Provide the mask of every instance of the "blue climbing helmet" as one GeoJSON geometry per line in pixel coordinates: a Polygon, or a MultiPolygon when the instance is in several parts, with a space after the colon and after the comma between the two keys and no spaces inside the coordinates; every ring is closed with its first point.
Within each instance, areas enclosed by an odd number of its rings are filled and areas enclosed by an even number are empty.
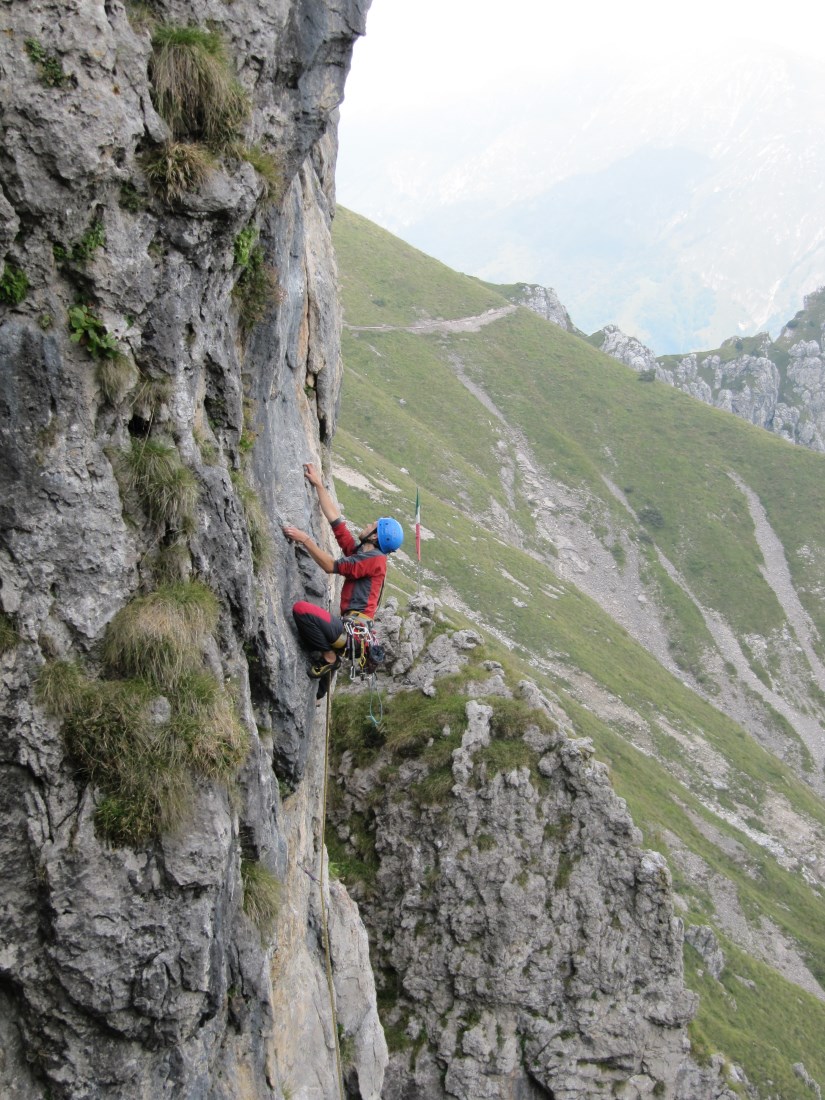
{"type": "Polygon", "coordinates": [[[400,547],[403,541],[404,533],[400,524],[393,518],[383,517],[378,519],[376,531],[378,548],[385,554],[392,553],[400,547]]]}

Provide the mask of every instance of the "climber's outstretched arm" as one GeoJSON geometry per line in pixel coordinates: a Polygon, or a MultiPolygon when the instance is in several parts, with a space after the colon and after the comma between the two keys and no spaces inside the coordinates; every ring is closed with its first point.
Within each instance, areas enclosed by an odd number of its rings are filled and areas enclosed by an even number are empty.
{"type": "Polygon", "coordinates": [[[285,536],[291,540],[302,545],[312,558],[326,573],[331,574],[334,570],[334,560],[331,554],[319,547],[305,531],[291,525],[284,525],[282,529],[285,536]]]}
{"type": "Polygon", "coordinates": [[[312,463],[304,463],[304,476],[316,490],[321,509],[328,522],[332,523],[340,517],[340,511],[323,483],[321,476],[312,463]]]}

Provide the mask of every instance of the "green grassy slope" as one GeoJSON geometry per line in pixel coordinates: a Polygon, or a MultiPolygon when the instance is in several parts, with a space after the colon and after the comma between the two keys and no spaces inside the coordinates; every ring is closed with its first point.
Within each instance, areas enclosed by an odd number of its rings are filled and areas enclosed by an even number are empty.
{"type": "MultiPolygon", "coordinates": [[[[825,986],[825,926],[822,895],[776,845],[779,809],[794,823],[804,823],[813,851],[825,851],[825,805],[786,764],[756,744],[747,731],[668,671],[592,600],[552,571],[553,554],[536,529],[537,502],[517,465],[510,483],[501,476],[502,456],[512,448],[512,428],[526,438],[541,469],[587,501],[584,513],[607,547],[635,547],[660,592],[675,649],[694,665],[712,644],[699,612],[658,563],[657,548],[674,563],[696,597],[723,617],[748,648],[755,670],[768,681],[779,676],[776,653],[767,642],[757,655],[754,640],[790,630],[783,608],[762,575],[762,557],[745,500],[728,473],[735,473],[756,492],[781,540],[798,594],[821,634],[825,629],[825,603],[819,580],[825,557],[825,461],[663,386],[638,383],[638,375],[522,308],[475,332],[344,331],[345,388],[335,448],[337,463],[373,480],[369,494],[338,479],[338,495],[353,522],[366,521],[379,508],[410,525],[416,486],[421,486],[423,523],[434,534],[424,545],[425,585],[486,629],[524,672],[558,694],[581,734],[591,736],[650,844],[669,853],[688,922],[726,927],[714,880],[729,883],[749,927],[768,920],[795,947],[816,979],[825,986]],[[456,367],[491,398],[504,421],[457,379],[456,367]],[[621,489],[635,514],[630,514],[609,490],[605,478],[621,489]],[[509,517],[494,529],[479,520],[492,512],[509,517]]],[[[825,1059],[815,1036],[825,1034],[825,1004],[801,990],[768,964],[746,956],[741,944],[731,948],[732,970],[718,982],[687,967],[704,1000],[694,1028],[698,1050],[718,1049],[740,1064],[767,1097],[773,1079],[782,1098],[811,1095],[791,1067],[798,1060],[825,1085],[825,1059]],[[783,1008],[769,1030],[758,996],[744,996],[729,1008],[737,973],[783,1008]]],[[[335,222],[346,326],[407,325],[423,316],[469,317],[508,304],[493,291],[430,260],[343,209],[335,222]]],[[[390,583],[404,593],[416,585],[416,563],[400,555],[390,572],[390,583]]],[[[794,738],[776,715],[777,733],[790,743],[794,738]]],[[[816,693],[803,701],[815,713],[816,693]]]]}

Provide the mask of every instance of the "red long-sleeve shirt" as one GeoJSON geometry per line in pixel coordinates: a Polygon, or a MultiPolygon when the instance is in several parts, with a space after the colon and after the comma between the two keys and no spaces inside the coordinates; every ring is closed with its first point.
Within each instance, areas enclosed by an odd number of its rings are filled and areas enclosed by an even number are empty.
{"type": "Polygon", "coordinates": [[[333,566],[334,572],[345,578],[341,596],[340,608],[342,616],[349,611],[359,611],[372,620],[377,609],[386,575],[387,563],[386,555],[376,548],[359,547],[343,519],[340,517],[331,524],[334,536],[345,556],[336,560],[333,566]]]}

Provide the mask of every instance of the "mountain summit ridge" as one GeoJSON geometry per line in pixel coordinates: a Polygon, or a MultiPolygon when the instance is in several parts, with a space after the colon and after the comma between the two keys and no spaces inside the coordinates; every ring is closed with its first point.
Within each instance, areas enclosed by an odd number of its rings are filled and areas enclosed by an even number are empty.
{"type": "Polygon", "coordinates": [[[607,354],[643,373],[716,407],[732,413],[787,440],[820,452],[825,448],[825,286],[805,297],[803,308],[784,324],[777,339],[773,341],[767,331],[746,339],[731,337],[715,350],[660,357],[634,337],[626,335],[617,325],[610,325],[589,337],[590,342],[607,354]]]}

